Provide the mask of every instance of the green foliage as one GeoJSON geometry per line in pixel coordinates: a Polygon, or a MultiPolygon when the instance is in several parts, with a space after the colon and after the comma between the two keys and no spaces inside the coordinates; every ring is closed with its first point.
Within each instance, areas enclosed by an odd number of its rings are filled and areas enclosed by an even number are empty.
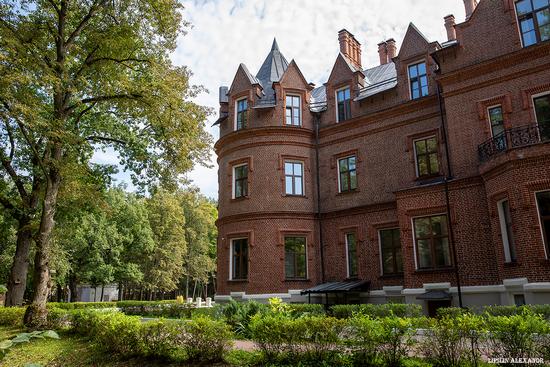
{"type": "Polygon", "coordinates": [[[490,356],[508,358],[515,358],[519,356],[542,357],[544,353],[544,345],[540,344],[541,339],[547,343],[550,332],[550,325],[542,316],[536,315],[531,311],[524,309],[521,314],[517,314],[509,316],[499,316],[487,315],[486,320],[489,332],[488,336],[489,342],[490,356]]]}
{"type": "Polygon", "coordinates": [[[242,302],[237,302],[232,300],[223,306],[223,313],[226,323],[230,326],[233,331],[242,336],[249,337],[250,335],[249,325],[252,317],[260,313],[266,313],[268,309],[268,306],[254,301],[242,302]]]}
{"type": "Polygon", "coordinates": [[[112,308],[117,307],[117,302],[50,302],[47,304],[48,308],[55,308],[67,310],[84,309],[93,309],[108,308],[112,308]]]}
{"type": "Polygon", "coordinates": [[[434,366],[445,367],[457,367],[469,365],[478,365],[481,355],[481,344],[484,340],[486,336],[486,320],[480,316],[465,312],[455,312],[457,313],[431,320],[431,327],[426,333],[422,347],[425,356],[428,361],[432,362],[434,366]]]}
{"type": "Polygon", "coordinates": [[[289,303],[289,310],[292,317],[311,316],[321,316],[326,314],[325,309],[323,305],[319,304],[309,304],[289,303]]]}
{"type": "Polygon", "coordinates": [[[0,285],[0,295],[5,294],[7,291],[7,287],[5,285],[1,284],[0,285]]]}
{"type": "Polygon", "coordinates": [[[415,344],[415,340],[413,337],[415,334],[415,321],[412,319],[393,316],[381,318],[381,327],[382,331],[380,339],[380,357],[386,366],[398,367],[402,365],[410,350],[411,346],[415,344]]]}
{"type": "Polygon", "coordinates": [[[33,339],[43,339],[47,338],[54,339],[59,339],[59,335],[55,331],[51,330],[47,330],[43,331],[35,331],[28,333],[21,333],[16,335],[13,339],[9,340],[0,341],[0,360],[6,355],[10,348],[18,344],[25,343],[29,343],[33,339]]]}
{"type": "Polygon", "coordinates": [[[23,323],[23,319],[26,309],[25,307],[0,307],[0,326],[7,326],[20,327],[23,323]]]}
{"type": "Polygon", "coordinates": [[[540,315],[545,319],[550,321],[550,304],[539,304],[535,305],[511,306],[486,306],[482,308],[482,313],[494,316],[506,316],[519,315],[524,313],[525,311],[540,315]]]}
{"type": "Polygon", "coordinates": [[[379,319],[375,319],[369,316],[362,316],[358,314],[358,315],[349,319],[347,331],[345,335],[344,343],[353,353],[356,364],[365,366],[374,365],[377,361],[380,349],[380,343],[383,333],[382,325],[379,319]]]}
{"type": "Polygon", "coordinates": [[[340,305],[335,305],[330,308],[330,312],[334,317],[341,318],[350,318],[357,314],[374,317],[387,317],[391,316],[406,317],[420,317],[422,314],[422,306],[415,304],[407,304],[389,303],[387,304],[362,304],[340,305]]]}
{"type": "Polygon", "coordinates": [[[440,318],[450,317],[453,318],[458,317],[458,316],[471,313],[472,311],[466,308],[454,307],[444,307],[437,309],[437,317],[440,318]]]}
{"type": "Polygon", "coordinates": [[[120,310],[125,314],[130,315],[134,315],[154,317],[175,318],[190,318],[191,316],[192,305],[188,304],[166,303],[157,303],[151,302],[145,304],[129,306],[119,306],[120,310]]]}

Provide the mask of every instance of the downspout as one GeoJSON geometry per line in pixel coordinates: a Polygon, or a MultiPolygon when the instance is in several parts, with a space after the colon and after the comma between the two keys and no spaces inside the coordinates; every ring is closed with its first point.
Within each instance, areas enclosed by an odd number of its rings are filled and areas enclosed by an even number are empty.
{"type": "Polygon", "coordinates": [[[320,174],[319,149],[319,139],[320,121],[320,117],[319,113],[314,113],[315,137],[315,145],[316,167],[316,175],[317,207],[317,217],[319,233],[318,232],[319,242],[320,257],[321,267],[321,283],[325,283],[325,272],[324,255],[323,232],[322,228],[321,207],[320,174]]]}
{"type": "MultiPolygon", "coordinates": [[[[448,220],[448,225],[453,258],[457,288],[459,303],[459,307],[463,308],[462,294],[458,258],[455,243],[453,223],[451,219],[449,186],[448,181],[452,179],[452,169],[450,159],[446,122],[443,105],[443,100],[441,92],[441,87],[439,81],[437,81],[437,92],[441,124],[443,134],[447,169],[447,174],[444,180],[444,187],[446,202],[446,212],[448,220]]],[[[438,61],[434,58],[438,66],[438,70],[440,70],[438,61]]]]}

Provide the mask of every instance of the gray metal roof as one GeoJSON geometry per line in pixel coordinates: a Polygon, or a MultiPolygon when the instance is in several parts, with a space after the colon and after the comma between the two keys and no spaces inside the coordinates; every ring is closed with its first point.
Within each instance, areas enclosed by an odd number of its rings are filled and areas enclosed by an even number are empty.
{"type": "Polygon", "coordinates": [[[394,88],[397,84],[397,73],[395,65],[393,62],[389,62],[389,63],[377,66],[363,71],[365,78],[365,86],[359,91],[358,95],[355,99],[355,101],[361,100],[381,92],[394,88]]]}
{"type": "Polygon", "coordinates": [[[302,291],[301,294],[322,293],[328,293],[351,292],[357,292],[368,291],[370,287],[370,281],[362,280],[357,280],[353,281],[349,281],[333,282],[324,283],[302,291]]]}
{"type": "Polygon", "coordinates": [[[430,290],[425,293],[418,296],[417,299],[422,300],[448,300],[452,299],[452,297],[450,293],[446,291],[442,290],[430,290]]]}
{"type": "Polygon", "coordinates": [[[288,67],[289,63],[280,51],[276,39],[274,39],[271,50],[257,73],[256,78],[263,88],[265,96],[260,100],[265,101],[274,101],[275,99],[274,91],[272,87],[272,82],[278,82],[288,67]]]}
{"type": "Polygon", "coordinates": [[[245,64],[241,63],[240,65],[243,69],[247,77],[248,77],[251,84],[261,84],[259,80],[249,72],[249,71],[245,64]]]}
{"type": "Polygon", "coordinates": [[[315,88],[311,91],[310,102],[310,110],[313,112],[320,112],[326,109],[326,105],[327,101],[326,96],[326,88],[324,85],[319,87],[315,88]]]}

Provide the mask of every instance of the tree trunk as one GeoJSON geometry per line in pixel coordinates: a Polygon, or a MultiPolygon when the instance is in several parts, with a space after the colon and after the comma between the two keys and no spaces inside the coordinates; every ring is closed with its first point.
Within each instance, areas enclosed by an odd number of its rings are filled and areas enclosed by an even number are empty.
{"type": "Polygon", "coordinates": [[[26,285],[29,263],[29,254],[32,242],[32,231],[30,228],[30,219],[26,217],[19,220],[16,245],[16,251],[9,277],[7,286],[8,290],[6,295],[5,306],[21,306],[23,302],[26,285]]]}
{"type": "MultiPolygon", "coordinates": [[[[47,312],[46,305],[51,285],[51,281],[49,265],[50,240],[51,234],[55,224],[54,217],[57,204],[57,197],[61,181],[61,177],[57,167],[53,165],[49,168],[49,173],[47,179],[46,189],[44,195],[40,225],[38,235],[36,241],[36,251],[34,271],[34,293],[32,303],[27,309],[25,313],[24,320],[25,325],[32,328],[40,327],[46,324],[47,320],[47,312]]],[[[57,144],[51,148],[53,161],[59,162],[61,157],[61,147],[57,144]]]]}
{"type": "Polygon", "coordinates": [[[99,302],[103,302],[104,296],[104,290],[105,286],[106,285],[102,284],[101,289],[101,296],[99,302]]]}
{"type": "Polygon", "coordinates": [[[123,284],[121,281],[118,285],[118,296],[117,300],[120,301],[124,300],[123,299],[123,290],[124,292],[123,284]]]}
{"type": "Polygon", "coordinates": [[[78,297],[77,280],[75,276],[73,275],[72,274],[69,278],[70,300],[69,298],[70,303],[71,302],[76,302],[78,301],[78,297]]]}

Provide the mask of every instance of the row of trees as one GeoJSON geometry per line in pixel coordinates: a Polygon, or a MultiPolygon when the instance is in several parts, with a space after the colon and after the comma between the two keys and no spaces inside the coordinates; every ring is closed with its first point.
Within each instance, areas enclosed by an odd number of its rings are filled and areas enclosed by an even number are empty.
{"type": "MultiPolygon", "coordinates": [[[[26,325],[39,325],[45,322],[47,313],[46,304],[53,284],[51,271],[58,259],[55,255],[57,237],[70,229],[55,231],[57,218],[73,216],[71,211],[80,208],[66,205],[67,214],[59,213],[64,202],[70,202],[70,198],[96,195],[97,187],[113,173],[112,167],[97,166],[90,162],[96,149],[112,148],[118,155],[120,165],[132,175],[133,182],[142,192],[160,190],[172,192],[181,185],[183,175],[198,163],[208,161],[212,137],[206,132],[205,123],[209,110],[191,101],[202,89],[189,84],[190,71],[186,67],[173,65],[170,58],[179,36],[184,34],[187,23],[182,20],[183,6],[175,0],[2,0],[0,6],[0,204],[7,221],[14,223],[15,247],[8,283],[7,303],[12,304],[22,299],[27,279],[32,278],[32,299],[25,315],[26,325]],[[29,270],[29,260],[32,255],[33,268],[29,270]]],[[[173,240],[162,232],[155,232],[156,223],[169,220],[160,214],[149,216],[153,240],[173,240]]],[[[84,210],[76,215],[85,217],[89,227],[103,224],[107,219],[84,210]]],[[[153,211],[155,203],[151,201],[148,205],[153,211]]],[[[144,279],[154,276],[145,272],[144,279]]],[[[1,246],[13,246],[6,241],[1,246]]]]}

